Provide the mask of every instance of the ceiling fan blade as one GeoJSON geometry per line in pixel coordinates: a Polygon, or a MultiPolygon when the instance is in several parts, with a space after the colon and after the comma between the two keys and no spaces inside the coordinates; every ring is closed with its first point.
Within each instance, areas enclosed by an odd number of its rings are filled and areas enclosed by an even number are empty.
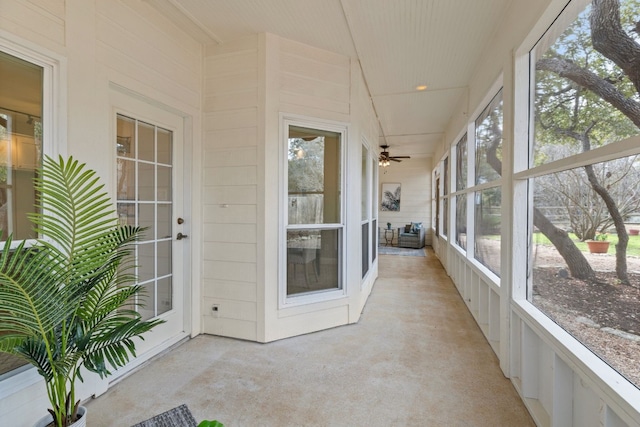
{"type": "Polygon", "coordinates": [[[396,159],[398,158],[390,157],[389,160],[397,162],[401,162],[403,160],[396,159]]]}
{"type": "Polygon", "coordinates": [[[392,156],[388,158],[392,159],[409,159],[412,157],[408,156],[392,156]]]}

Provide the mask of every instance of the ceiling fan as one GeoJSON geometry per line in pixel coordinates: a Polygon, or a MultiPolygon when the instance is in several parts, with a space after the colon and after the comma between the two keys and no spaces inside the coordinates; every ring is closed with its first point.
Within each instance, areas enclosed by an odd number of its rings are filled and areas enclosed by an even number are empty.
{"type": "Polygon", "coordinates": [[[385,167],[389,165],[391,161],[400,162],[403,161],[398,159],[408,159],[411,157],[409,156],[390,156],[388,150],[389,146],[387,145],[383,145],[379,146],[383,149],[379,156],[379,165],[385,167]]]}

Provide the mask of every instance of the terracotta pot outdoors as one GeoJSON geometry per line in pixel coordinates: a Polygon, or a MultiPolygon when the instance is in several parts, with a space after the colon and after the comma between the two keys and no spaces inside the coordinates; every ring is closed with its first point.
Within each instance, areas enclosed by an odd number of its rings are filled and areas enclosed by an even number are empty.
{"type": "Polygon", "coordinates": [[[608,251],[609,246],[610,242],[606,241],[586,241],[590,253],[607,253],[608,251]]]}
{"type": "Polygon", "coordinates": [[[629,235],[636,236],[634,235],[638,235],[640,234],[640,230],[638,229],[629,229],[629,235]]]}

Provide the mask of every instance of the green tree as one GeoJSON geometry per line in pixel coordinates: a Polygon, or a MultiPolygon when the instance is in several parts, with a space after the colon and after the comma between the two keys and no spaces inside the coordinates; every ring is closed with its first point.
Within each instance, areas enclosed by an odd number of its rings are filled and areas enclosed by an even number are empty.
{"type": "MultiPolygon", "coordinates": [[[[536,90],[539,95],[536,101],[536,138],[538,145],[555,144],[566,145],[578,153],[637,134],[640,127],[640,46],[637,39],[638,23],[638,0],[626,0],[622,8],[619,0],[594,0],[591,7],[585,10],[536,63],[537,75],[536,90]]],[[[590,186],[606,206],[618,236],[616,248],[616,273],[622,282],[628,283],[626,263],[626,249],[628,242],[623,216],[616,201],[607,187],[598,176],[592,165],[586,165],[584,169],[590,186]]],[[[584,258],[577,255],[575,246],[560,229],[554,226],[538,211],[533,213],[541,225],[535,224],[553,243],[566,261],[574,277],[594,278],[593,271],[584,258]]],[[[536,149],[536,162],[548,161],[549,150],[540,150],[536,149]]]]}

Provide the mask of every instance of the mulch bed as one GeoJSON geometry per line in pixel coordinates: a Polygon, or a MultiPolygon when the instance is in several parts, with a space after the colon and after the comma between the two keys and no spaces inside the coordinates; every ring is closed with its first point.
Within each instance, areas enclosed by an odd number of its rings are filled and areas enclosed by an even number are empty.
{"type": "Polygon", "coordinates": [[[630,285],[619,284],[615,272],[597,272],[598,283],[587,282],[569,277],[565,278],[560,277],[557,269],[541,268],[534,270],[535,284],[533,288],[534,302],[538,298],[552,301],[556,304],[571,311],[578,312],[603,327],[608,327],[635,334],[640,336],[640,274],[629,273],[630,285]]]}
{"type": "Polygon", "coordinates": [[[630,285],[621,285],[614,272],[597,272],[597,282],[588,282],[565,276],[558,268],[534,268],[533,304],[636,386],[640,388],[640,273],[629,273],[630,285]],[[602,328],[610,328],[624,333],[613,333],[602,328]]]}

